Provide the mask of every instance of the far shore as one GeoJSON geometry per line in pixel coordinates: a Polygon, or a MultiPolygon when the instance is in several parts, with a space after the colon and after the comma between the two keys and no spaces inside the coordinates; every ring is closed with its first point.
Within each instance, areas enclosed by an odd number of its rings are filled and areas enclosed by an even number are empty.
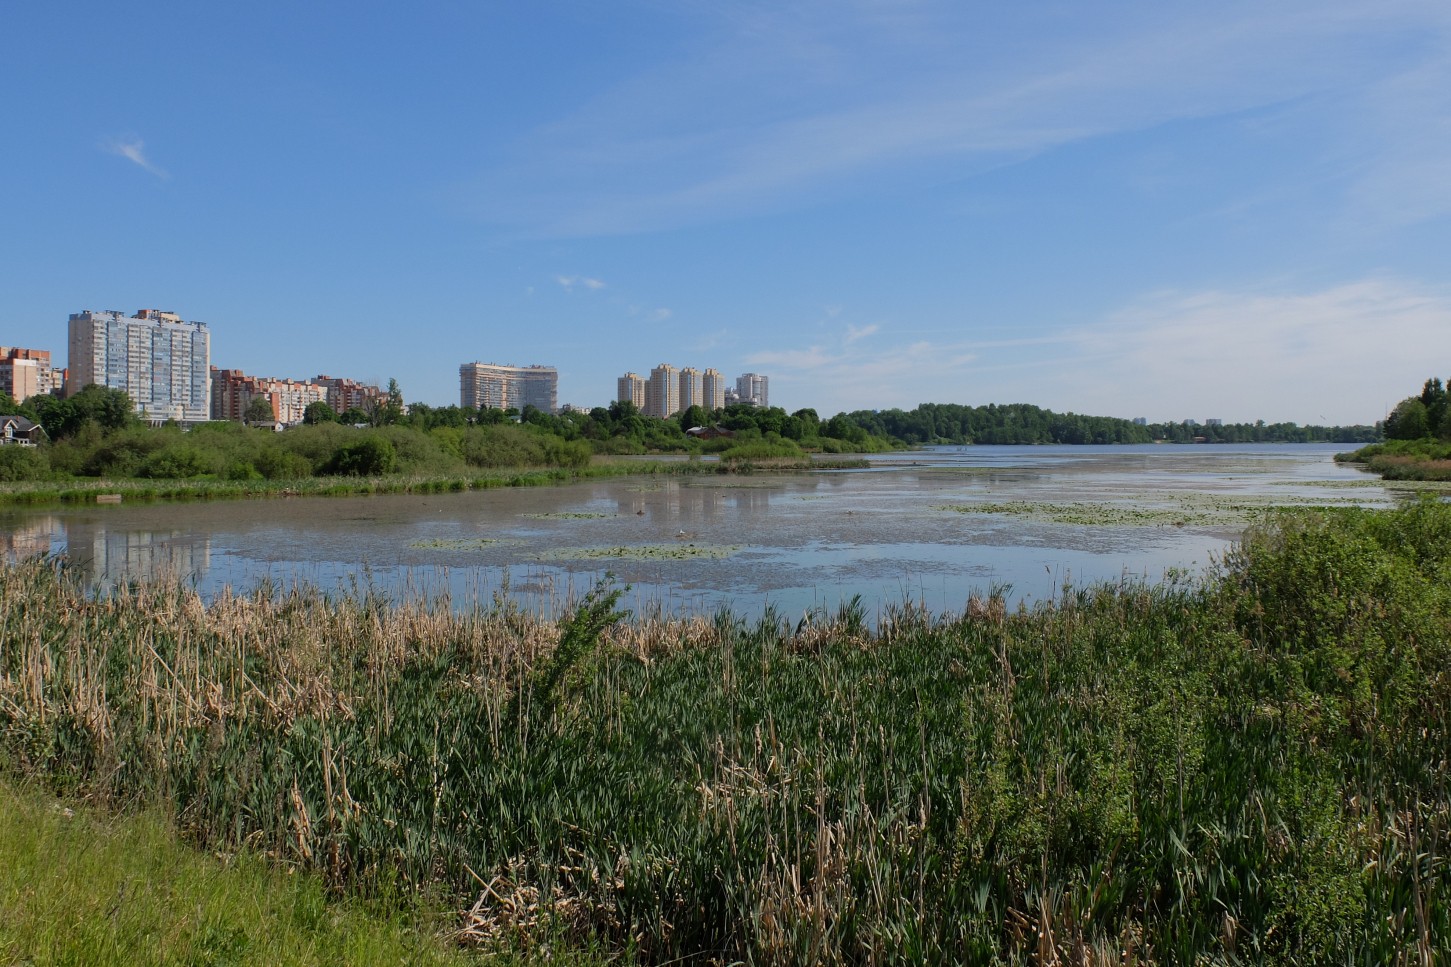
{"type": "Polygon", "coordinates": [[[331,497],[388,494],[434,494],[499,488],[560,485],[582,480],[646,474],[684,475],[745,474],[757,472],[803,472],[862,468],[868,465],[862,458],[840,457],[772,458],[734,461],[665,454],[634,457],[601,457],[582,467],[489,468],[461,474],[316,477],[277,480],[163,479],[77,479],[0,484],[0,506],[99,503],[305,497],[331,497]]]}

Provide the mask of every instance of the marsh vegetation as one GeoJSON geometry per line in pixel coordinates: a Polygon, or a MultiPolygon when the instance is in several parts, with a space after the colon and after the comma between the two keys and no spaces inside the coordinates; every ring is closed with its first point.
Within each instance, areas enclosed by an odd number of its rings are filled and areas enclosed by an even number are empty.
{"type": "Polygon", "coordinates": [[[506,599],[462,614],[440,601],[398,604],[291,590],[204,600],[180,583],[137,584],[97,599],[57,561],[34,561],[0,572],[0,751],[12,778],[106,804],[158,803],[192,840],[225,852],[245,850],[317,872],[332,889],[369,898],[426,889],[453,899],[461,938],[482,945],[597,944],[651,963],[693,958],[763,962],[1429,962],[1451,944],[1451,787],[1451,507],[1428,501],[1400,511],[1297,511],[1258,527],[1206,579],[1064,588],[1055,601],[1017,610],[990,593],[947,615],[902,604],[871,629],[857,603],[796,618],[625,616],[615,588],[600,587],[555,621],[523,611],[506,599]]]}

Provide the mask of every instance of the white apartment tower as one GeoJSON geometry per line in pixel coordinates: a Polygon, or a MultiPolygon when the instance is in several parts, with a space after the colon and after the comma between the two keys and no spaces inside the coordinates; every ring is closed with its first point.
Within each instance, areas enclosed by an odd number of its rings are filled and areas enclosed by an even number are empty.
{"type": "Polygon", "coordinates": [[[768,377],[757,374],[747,373],[738,377],[736,383],[736,391],[740,402],[747,403],[763,408],[768,406],[768,377]]]}
{"type": "Polygon", "coordinates": [[[527,405],[542,412],[552,414],[558,411],[557,393],[558,377],[556,368],[548,366],[517,366],[476,362],[460,365],[460,405],[466,409],[488,408],[501,410],[516,409],[522,412],[527,405]]]}
{"type": "Polygon", "coordinates": [[[130,318],[117,311],[71,313],[68,328],[69,371],[68,391],[71,395],[92,384],[126,392],[138,411],[156,422],[172,419],[189,424],[211,419],[209,333],[205,323],[184,321],[176,313],[144,308],[130,318]]]}
{"type": "Polygon", "coordinates": [[[645,415],[661,418],[667,418],[674,415],[680,411],[679,398],[679,371],[673,366],[667,363],[662,363],[651,370],[646,390],[645,415]]]}

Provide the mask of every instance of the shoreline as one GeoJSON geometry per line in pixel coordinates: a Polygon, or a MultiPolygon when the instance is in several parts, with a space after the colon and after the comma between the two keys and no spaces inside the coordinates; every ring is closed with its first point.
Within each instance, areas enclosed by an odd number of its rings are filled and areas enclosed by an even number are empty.
{"type": "Polygon", "coordinates": [[[134,478],[115,480],[84,478],[66,481],[23,482],[0,484],[0,508],[8,506],[31,508],[48,504],[67,504],[221,500],[270,498],[360,496],[391,494],[432,494],[493,489],[503,487],[555,486],[586,480],[642,475],[742,475],[760,472],[803,473],[830,470],[863,469],[870,465],[863,459],[772,459],[745,461],[653,460],[621,461],[611,457],[584,467],[502,468],[467,474],[408,476],[313,477],[284,480],[255,480],[237,481],[210,479],[177,480],[134,478]]]}

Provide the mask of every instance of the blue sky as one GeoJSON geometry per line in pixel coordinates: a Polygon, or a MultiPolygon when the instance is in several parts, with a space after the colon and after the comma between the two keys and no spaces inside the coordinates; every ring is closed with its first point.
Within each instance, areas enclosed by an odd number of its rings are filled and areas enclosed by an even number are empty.
{"type": "Polygon", "coordinates": [[[921,0],[388,3],[103,3],[10,4],[0,16],[0,114],[9,143],[0,161],[0,343],[65,351],[65,317],[81,309],[166,308],[211,324],[214,364],[269,376],[397,377],[409,401],[457,403],[459,364],[472,361],[558,366],[562,403],[607,403],[619,374],[666,362],[769,375],[774,404],[820,410],[1018,402],[1124,417],[1371,423],[1430,375],[1451,376],[1451,10],[1446,0],[1032,3],[921,0]]]}

